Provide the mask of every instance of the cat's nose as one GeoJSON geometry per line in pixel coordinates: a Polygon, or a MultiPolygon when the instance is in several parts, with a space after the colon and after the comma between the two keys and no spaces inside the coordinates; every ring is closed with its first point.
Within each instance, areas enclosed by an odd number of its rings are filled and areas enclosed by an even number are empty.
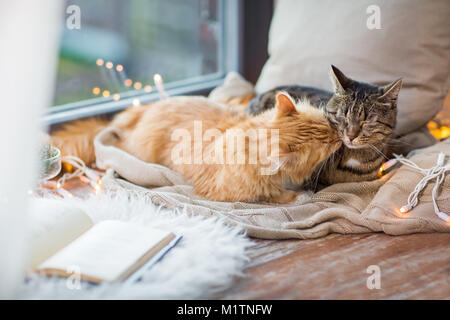
{"type": "Polygon", "coordinates": [[[359,128],[354,127],[351,127],[347,128],[347,136],[351,142],[353,140],[358,136],[359,132],[359,128]]]}

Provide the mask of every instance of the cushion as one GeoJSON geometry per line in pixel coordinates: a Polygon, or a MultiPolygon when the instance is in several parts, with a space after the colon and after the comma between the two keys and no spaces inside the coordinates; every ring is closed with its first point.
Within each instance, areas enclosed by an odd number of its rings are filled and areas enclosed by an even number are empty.
{"type": "Polygon", "coordinates": [[[450,86],[450,7],[447,0],[424,1],[420,0],[351,0],[345,1],[326,0],[314,1],[278,0],[269,34],[269,58],[265,65],[257,82],[256,91],[260,93],[279,85],[290,84],[300,84],[331,90],[332,86],[329,77],[330,64],[334,64],[351,78],[379,85],[388,83],[400,77],[404,80],[398,103],[399,112],[396,133],[402,135],[422,127],[437,114],[442,107],[444,98],[450,86]],[[380,22],[377,26],[377,14],[380,22]]]}
{"type": "Polygon", "coordinates": [[[217,103],[232,107],[236,107],[237,104],[241,109],[244,109],[249,101],[253,98],[254,94],[254,85],[244,79],[241,75],[233,71],[228,73],[224,80],[223,84],[217,87],[210,92],[208,98],[212,100],[217,103]]]}

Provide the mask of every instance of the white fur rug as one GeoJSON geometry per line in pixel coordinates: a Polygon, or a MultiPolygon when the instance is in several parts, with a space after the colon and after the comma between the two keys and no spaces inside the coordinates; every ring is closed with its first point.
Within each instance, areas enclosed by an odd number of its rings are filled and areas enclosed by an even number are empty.
{"type": "MultiPolygon", "coordinates": [[[[195,299],[208,298],[232,285],[233,281],[238,277],[242,276],[242,272],[248,260],[246,250],[253,243],[237,228],[232,228],[215,218],[206,219],[196,216],[190,216],[185,213],[158,208],[147,200],[124,193],[108,194],[103,193],[85,200],[70,198],[64,199],[71,204],[78,206],[88,214],[94,222],[109,219],[115,219],[134,222],[165,230],[169,230],[183,236],[177,245],[172,249],[157,263],[144,274],[142,281],[131,284],[112,284],[91,285],[83,282],[81,289],[69,289],[66,284],[68,280],[59,278],[50,278],[40,275],[34,275],[22,286],[18,299],[195,299]]],[[[43,232],[55,216],[47,216],[33,222],[33,233],[43,232]]]]}

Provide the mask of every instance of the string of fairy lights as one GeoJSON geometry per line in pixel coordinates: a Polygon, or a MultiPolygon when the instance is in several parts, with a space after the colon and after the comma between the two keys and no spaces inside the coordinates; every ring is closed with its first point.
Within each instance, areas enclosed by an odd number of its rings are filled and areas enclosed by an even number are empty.
{"type": "MultiPolygon", "coordinates": [[[[115,101],[119,101],[122,97],[119,91],[123,87],[138,90],[142,90],[146,93],[149,93],[153,91],[153,87],[149,84],[144,84],[140,81],[136,81],[128,77],[122,64],[115,64],[110,61],[105,61],[101,58],[96,59],[96,65],[99,67],[102,78],[107,79],[114,84],[115,87],[114,94],[110,88],[102,88],[99,86],[92,87],[92,94],[96,96],[101,96],[105,98],[111,97],[115,101]]],[[[168,96],[164,88],[163,78],[160,74],[156,73],[153,77],[154,84],[159,92],[161,99],[166,98],[168,96]]],[[[134,98],[131,105],[136,106],[140,105],[140,98],[134,98]]]]}
{"type": "MultiPolygon", "coordinates": [[[[72,198],[73,194],[65,188],[67,181],[77,178],[85,185],[91,186],[94,193],[98,195],[101,190],[101,185],[102,173],[96,170],[89,168],[80,158],[73,156],[64,156],[60,159],[66,168],[66,172],[56,180],[42,180],[39,184],[39,190],[43,191],[46,190],[53,191],[62,196],[72,198]]],[[[28,193],[33,196],[33,191],[29,189],[28,193]]]]}
{"type": "Polygon", "coordinates": [[[450,163],[445,163],[445,154],[442,152],[438,154],[436,165],[428,169],[425,169],[420,167],[412,161],[400,155],[394,154],[394,158],[382,164],[379,170],[379,176],[381,177],[398,163],[400,163],[421,173],[423,177],[417,184],[413,191],[408,195],[407,204],[402,206],[398,209],[396,209],[397,213],[401,215],[405,215],[418,205],[420,194],[428,184],[435,180],[435,184],[432,190],[432,201],[435,214],[441,219],[446,222],[446,226],[450,226],[450,216],[446,213],[440,210],[437,203],[437,198],[438,190],[445,180],[445,176],[448,171],[450,171],[450,163]]]}
{"type": "MultiPolygon", "coordinates": [[[[71,155],[61,157],[61,161],[64,165],[65,171],[57,180],[43,180],[39,182],[39,190],[51,190],[63,196],[73,197],[73,194],[65,188],[66,181],[77,178],[83,183],[92,187],[95,194],[98,195],[101,189],[101,183],[102,173],[88,167],[80,158],[71,155]]],[[[122,97],[119,91],[123,86],[137,90],[142,90],[147,93],[153,92],[153,87],[149,84],[145,84],[127,77],[123,65],[114,63],[110,61],[105,62],[102,58],[98,58],[95,63],[100,69],[103,79],[113,83],[116,89],[113,94],[110,89],[102,89],[98,86],[92,87],[92,93],[97,96],[101,96],[105,98],[112,96],[113,100],[119,101],[122,97]]],[[[157,73],[153,75],[154,84],[159,94],[160,100],[169,97],[164,87],[164,83],[161,75],[157,73]]],[[[132,99],[132,106],[140,106],[141,102],[139,98],[132,99]]],[[[28,195],[34,195],[33,190],[28,190],[28,195]]]]}
{"type": "MultiPolygon", "coordinates": [[[[400,155],[394,155],[395,158],[383,163],[379,170],[379,174],[380,178],[392,169],[396,164],[400,163],[418,171],[423,174],[423,177],[416,186],[407,199],[408,204],[394,210],[401,216],[407,215],[414,207],[418,205],[420,192],[433,180],[435,180],[435,184],[432,191],[432,199],[434,210],[436,215],[445,222],[447,226],[450,226],[450,218],[448,214],[441,211],[437,204],[437,192],[439,188],[443,183],[445,179],[446,172],[450,170],[450,163],[445,163],[445,153],[439,153],[436,165],[432,168],[426,169],[421,168],[410,160],[400,155]]],[[[86,166],[82,160],[73,156],[64,156],[61,161],[65,163],[69,168],[68,172],[64,173],[58,180],[43,181],[40,186],[41,189],[51,189],[64,197],[73,197],[71,192],[64,188],[66,181],[77,177],[86,185],[90,185],[93,189],[94,194],[97,195],[101,192],[102,178],[102,174],[98,171],[92,169],[86,166]]],[[[30,189],[29,194],[33,193],[30,189]]]]}

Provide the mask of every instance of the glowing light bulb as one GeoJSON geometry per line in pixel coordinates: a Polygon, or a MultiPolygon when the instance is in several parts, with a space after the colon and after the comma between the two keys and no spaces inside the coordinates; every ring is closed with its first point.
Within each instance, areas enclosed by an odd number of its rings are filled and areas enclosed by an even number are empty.
{"type": "Polygon", "coordinates": [[[94,191],[97,196],[101,190],[101,177],[97,179],[96,184],[94,188],[94,191]]]}
{"type": "Polygon", "coordinates": [[[58,182],[56,185],[56,188],[61,188],[61,183],[58,182]]]}
{"type": "Polygon", "coordinates": [[[124,85],[127,87],[130,87],[132,85],[133,81],[131,79],[127,79],[124,81],[124,85]]]}
{"type": "Polygon", "coordinates": [[[161,100],[162,99],[167,98],[168,95],[167,94],[165,91],[163,82],[162,78],[160,74],[154,74],[154,75],[153,79],[157,89],[160,95],[161,100]]]}
{"type": "Polygon", "coordinates": [[[113,99],[116,101],[118,101],[120,98],[120,94],[117,94],[117,93],[113,95],[113,99]]]}
{"type": "Polygon", "coordinates": [[[136,98],[132,101],[133,106],[139,106],[140,104],[140,100],[136,98]]]}
{"type": "Polygon", "coordinates": [[[379,176],[383,175],[385,171],[386,171],[392,167],[397,163],[397,159],[391,159],[386,162],[382,164],[378,172],[379,176]]]}
{"type": "Polygon", "coordinates": [[[441,129],[441,139],[448,138],[446,137],[450,136],[450,129],[449,127],[443,126],[441,129]]]}
{"type": "Polygon", "coordinates": [[[142,83],[140,82],[135,82],[134,87],[137,91],[138,90],[142,88],[142,83]]]}
{"type": "Polygon", "coordinates": [[[102,66],[104,64],[104,60],[100,58],[96,60],[96,64],[99,66],[102,66]]]}
{"type": "Polygon", "coordinates": [[[400,212],[403,214],[405,214],[409,211],[407,207],[406,206],[402,206],[400,209],[400,212]]]}
{"type": "Polygon", "coordinates": [[[114,65],[113,64],[112,62],[108,61],[107,63],[106,61],[105,67],[108,69],[112,69],[114,65]]]}
{"type": "Polygon", "coordinates": [[[96,95],[100,94],[101,91],[99,87],[94,87],[92,90],[93,94],[96,95]]]}
{"type": "Polygon", "coordinates": [[[116,71],[119,72],[123,71],[123,66],[119,64],[116,66],[116,71]]]}
{"type": "Polygon", "coordinates": [[[146,92],[151,92],[152,90],[152,89],[151,85],[146,85],[145,84],[144,89],[146,92]]]}
{"type": "Polygon", "coordinates": [[[383,167],[380,167],[378,171],[378,175],[380,178],[383,174],[383,170],[384,171],[383,167]]]}
{"type": "Polygon", "coordinates": [[[155,83],[159,83],[162,84],[162,76],[159,74],[154,74],[154,81],[155,83]]]}
{"type": "Polygon", "coordinates": [[[102,94],[104,98],[105,97],[109,97],[110,95],[110,91],[106,90],[104,90],[102,94]]]}

